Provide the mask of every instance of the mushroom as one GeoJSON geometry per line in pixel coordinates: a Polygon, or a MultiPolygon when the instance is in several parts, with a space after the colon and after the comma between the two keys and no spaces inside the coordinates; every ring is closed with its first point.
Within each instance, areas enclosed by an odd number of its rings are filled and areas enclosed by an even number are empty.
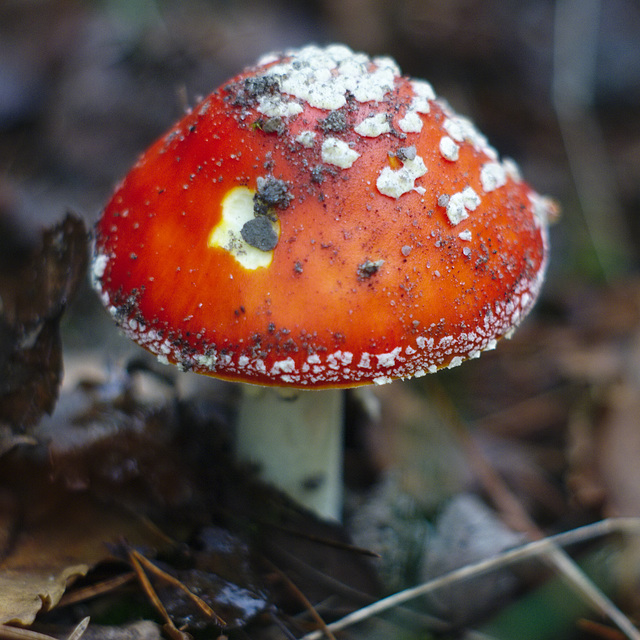
{"type": "Polygon", "coordinates": [[[492,348],[527,315],[540,291],[547,259],[547,221],[554,204],[523,182],[514,161],[502,160],[472,123],[436,98],[430,83],[402,76],[395,62],[387,57],[370,58],[341,45],[311,46],[267,57],[215,90],[142,155],[115,191],[96,227],[92,283],[123,332],[164,362],[202,374],[263,387],[245,394],[237,425],[238,455],[257,463],[266,478],[323,516],[338,517],[341,497],[342,388],[416,377],[457,365],[492,348]],[[267,391],[267,386],[303,390],[287,398],[267,391]]]}

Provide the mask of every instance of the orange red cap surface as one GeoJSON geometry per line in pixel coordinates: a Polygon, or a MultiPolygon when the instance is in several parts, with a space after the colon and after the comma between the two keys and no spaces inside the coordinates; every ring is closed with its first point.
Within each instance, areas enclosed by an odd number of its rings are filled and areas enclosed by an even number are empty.
{"type": "Polygon", "coordinates": [[[104,303],[125,333],[165,362],[225,379],[298,387],[345,387],[421,375],[480,354],[515,326],[530,309],[539,293],[546,263],[548,200],[535,193],[520,177],[514,163],[502,161],[474,126],[435,98],[429,83],[402,77],[392,59],[366,57],[338,44],[325,48],[309,47],[266,59],[217,89],[144,153],[113,195],[96,227],[92,280],[104,303]]]}

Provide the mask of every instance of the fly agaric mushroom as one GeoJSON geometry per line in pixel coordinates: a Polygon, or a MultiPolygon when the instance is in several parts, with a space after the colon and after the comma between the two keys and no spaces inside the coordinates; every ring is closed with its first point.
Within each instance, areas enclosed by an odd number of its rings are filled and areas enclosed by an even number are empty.
{"type": "Polygon", "coordinates": [[[403,77],[390,57],[370,58],[338,44],[322,48],[311,46],[266,58],[215,90],[143,154],[113,195],[96,227],[92,277],[103,302],[126,335],[156,355],[162,363],[232,381],[307,390],[288,403],[268,393],[246,394],[238,425],[238,453],[261,465],[264,476],[324,516],[337,516],[340,502],[341,388],[404,379],[451,367],[494,347],[530,311],[542,284],[547,254],[547,219],[554,205],[523,182],[514,162],[501,159],[471,122],[437,99],[428,82],[403,77]]]}

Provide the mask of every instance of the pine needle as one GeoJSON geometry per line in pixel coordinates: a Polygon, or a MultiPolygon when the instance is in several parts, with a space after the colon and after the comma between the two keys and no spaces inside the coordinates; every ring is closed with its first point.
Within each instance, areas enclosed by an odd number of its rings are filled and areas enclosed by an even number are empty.
{"type": "MultiPolygon", "coordinates": [[[[547,555],[560,547],[587,541],[614,533],[640,535],[640,518],[610,518],[586,526],[528,543],[514,549],[503,552],[495,556],[452,571],[420,585],[402,591],[355,611],[339,620],[327,625],[327,629],[332,633],[339,631],[364,621],[398,606],[442,588],[451,586],[458,582],[483,575],[523,560],[547,555]]],[[[640,634],[627,617],[620,613],[624,620],[612,619],[628,639],[638,640],[640,634]]],[[[325,632],[318,630],[305,635],[301,640],[321,640],[325,632]]]]}

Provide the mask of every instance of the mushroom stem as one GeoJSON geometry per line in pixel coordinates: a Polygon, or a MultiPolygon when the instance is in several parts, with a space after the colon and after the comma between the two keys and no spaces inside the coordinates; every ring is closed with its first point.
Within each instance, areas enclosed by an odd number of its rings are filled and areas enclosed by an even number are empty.
{"type": "Polygon", "coordinates": [[[324,518],[340,519],[342,504],[342,448],[344,392],[336,389],[289,392],[275,388],[243,385],[243,395],[236,427],[236,452],[240,460],[251,462],[257,466],[261,478],[280,489],[297,502],[324,518]]]}

